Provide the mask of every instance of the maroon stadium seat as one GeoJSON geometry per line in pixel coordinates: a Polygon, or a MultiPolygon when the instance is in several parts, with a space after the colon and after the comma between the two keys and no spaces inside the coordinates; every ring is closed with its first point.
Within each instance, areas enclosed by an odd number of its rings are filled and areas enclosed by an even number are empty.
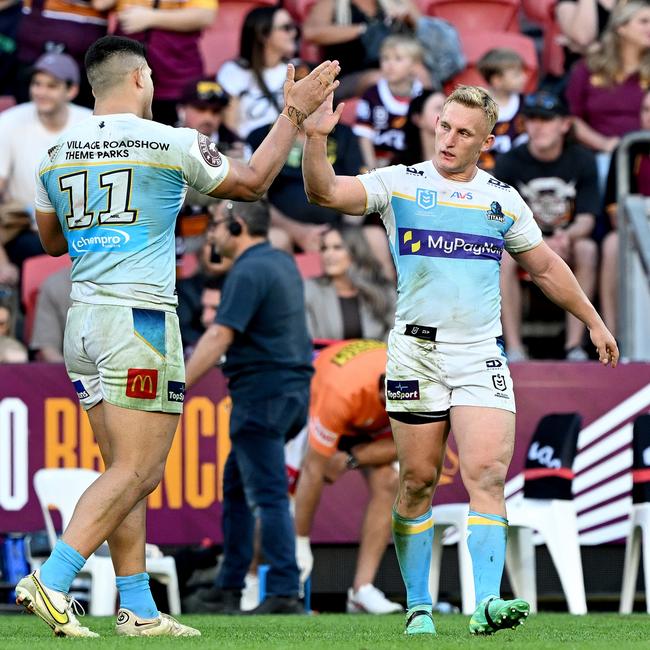
{"type": "Polygon", "coordinates": [[[522,0],[418,0],[419,6],[425,14],[443,19],[449,22],[460,31],[477,30],[482,31],[486,30],[519,32],[518,14],[522,0]]]}

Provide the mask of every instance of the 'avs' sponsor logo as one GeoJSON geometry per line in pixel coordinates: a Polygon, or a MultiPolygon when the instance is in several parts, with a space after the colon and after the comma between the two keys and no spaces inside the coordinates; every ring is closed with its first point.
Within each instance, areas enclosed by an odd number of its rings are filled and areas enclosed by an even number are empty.
{"type": "Polygon", "coordinates": [[[419,170],[414,167],[407,167],[406,169],[406,173],[410,175],[423,176],[424,176],[424,172],[423,170],[419,170]]]}
{"type": "Polygon", "coordinates": [[[505,220],[501,205],[497,201],[493,201],[490,206],[486,213],[488,220],[495,220],[503,223],[505,220]]]}
{"type": "Polygon", "coordinates": [[[133,249],[135,243],[129,233],[124,230],[112,227],[106,227],[99,226],[80,230],[70,230],[68,233],[68,239],[71,257],[82,255],[89,252],[121,252],[133,249]]]}
{"type": "Polygon", "coordinates": [[[472,200],[473,196],[471,192],[466,192],[454,191],[450,196],[451,199],[468,200],[472,200]]]}
{"type": "Polygon", "coordinates": [[[561,461],[557,458],[554,457],[555,451],[550,445],[547,445],[540,447],[538,442],[533,442],[528,452],[528,459],[536,462],[545,467],[552,469],[557,469],[561,468],[561,461]]]}
{"type": "Polygon", "coordinates": [[[419,389],[419,380],[386,380],[386,391],[388,399],[393,400],[420,400],[419,389]]]}
{"type": "Polygon", "coordinates": [[[82,380],[77,380],[72,382],[79,399],[84,399],[89,397],[89,394],[83,385],[82,380]]]}
{"type": "Polygon", "coordinates": [[[416,202],[419,207],[425,210],[429,210],[435,207],[437,203],[437,191],[421,188],[417,188],[416,197],[416,202]]]}
{"type": "Polygon", "coordinates": [[[503,190],[509,191],[510,187],[509,185],[500,181],[493,177],[490,177],[487,182],[488,184],[503,190]]]}
{"type": "Polygon", "coordinates": [[[398,228],[399,255],[420,255],[432,257],[446,257],[460,259],[485,259],[500,260],[503,252],[503,240],[492,237],[463,233],[417,229],[398,228]]]}
{"type": "Polygon", "coordinates": [[[184,403],[185,393],[185,382],[168,381],[168,385],[167,396],[168,401],[184,403]]]}

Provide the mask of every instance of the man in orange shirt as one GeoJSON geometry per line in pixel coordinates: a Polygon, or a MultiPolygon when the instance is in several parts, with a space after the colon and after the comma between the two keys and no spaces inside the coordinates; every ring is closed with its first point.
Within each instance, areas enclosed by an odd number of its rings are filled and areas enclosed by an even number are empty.
{"type": "Polygon", "coordinates": [[[309,537],[314,515],[318,505],[324,482],[333,482],[347,470],[362,469],[370,494],[362,528],[360,545],[353,587],[348,590],[347,611],[380,614],[402,612],[402,606],[388,600],[382,592],[372,585],[391,533],[391,510],[398,484],[397,455],[385,408],[384,377],[386,362],[386,344],[372,340],[349,340],[332,345],[323,350],[314,363],[315,371],[312,381],[308,431],[309,441],[295,495],[296,553],[302,582],[309,576],[313,563],[309,537]]]}

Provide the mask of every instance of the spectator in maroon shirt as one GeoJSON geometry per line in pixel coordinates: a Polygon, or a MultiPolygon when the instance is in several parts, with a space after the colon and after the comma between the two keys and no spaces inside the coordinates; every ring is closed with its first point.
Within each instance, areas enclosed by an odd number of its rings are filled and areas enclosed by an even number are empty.
{"type": "Polygon", "coordinates": [[[644,90],[650,86],[650,4],[640,0],[632,0],[626,4],[620,3],[613,9],[607,28],[597,44],[584,60],[575,65],[570,78],[566,93],[570,111],[575,117],[575,133],[579,141],[597,152],[600,177],[604,180],[609,164],[609,158],[624,134],[639,129],[639,110],[644,90]]]}

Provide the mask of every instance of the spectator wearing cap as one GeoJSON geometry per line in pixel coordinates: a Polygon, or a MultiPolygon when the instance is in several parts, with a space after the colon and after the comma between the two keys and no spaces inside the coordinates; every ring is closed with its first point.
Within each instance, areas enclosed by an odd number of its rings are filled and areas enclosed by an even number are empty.
{"type": "Polygon", "coordinates": [[[54,146],[63,131],[91,115],[91,110],[71,104],[79,89],[79,69],[73,58],[67,54],[52,53],[41,56],[34,65],[29,88],[31,101],[11,108],[0,114],[0,192],[2,199],[0,206],[0,284],[17,284],[18,271],[24,260],[31,256],[43,253],[33,222],[35,187],[35,169],[50,147],[54,146]]]}
{"type": "MultiPolygon", "coordinates": [[[[565,105],[557,96],[542,91],[525,97],[521,110],[528,141],[497,158],[494,175],[498,179],[515,187],[530,207],[548,245],[572,268],[580,285],[590,299],[593,295],[596,281],[597,247],[591,235],[600,206],[598,191],[598,178],[594,154],[572,139],[572,120],[565,105]]],[[[502,324],[508,357],[512,362],[526,359],[521,337],[522,295],[516,261],[504,250],[501,270],[502,324]]],[[[568,314],[566,328],[565,357],[572,360],[587,360],[587,355],[582,346],[585,331],[583,323],[568,314]]]]}
{"type": "Polygon", "coordinates": [[[116,10],[118,23],[116,33],[143,42],[147,49],[147,59],[152,70],[155,81],[153,116],[155,120],[173,126],[178,120],[176,109],[188,80],[201,76],[204,72],[198,43],[202,30],[206,28],[215,20],[217,12],[217,0],[167,0],[162,3],[158,0],[92,0],[96,7],[116,10]]]}
{"type": "MultiPolygon", "coordinates": [[[[17,35],[17,55],[20,67],[19,74],[19,82],[16,88],[16,98],[18,102],[28,101],[30,72],[33,62],[47,52],[64,52],[70,55],[82,70],[86,51],[91,44],[107,33],[108,12],[98,5],[98,0],[22,0],[22,16],[17,35]]],[[[80,80],[79,94],[76,99],[76,103],[89,107],[93,107],[94,99],[85,75],[80,80]]]]}

